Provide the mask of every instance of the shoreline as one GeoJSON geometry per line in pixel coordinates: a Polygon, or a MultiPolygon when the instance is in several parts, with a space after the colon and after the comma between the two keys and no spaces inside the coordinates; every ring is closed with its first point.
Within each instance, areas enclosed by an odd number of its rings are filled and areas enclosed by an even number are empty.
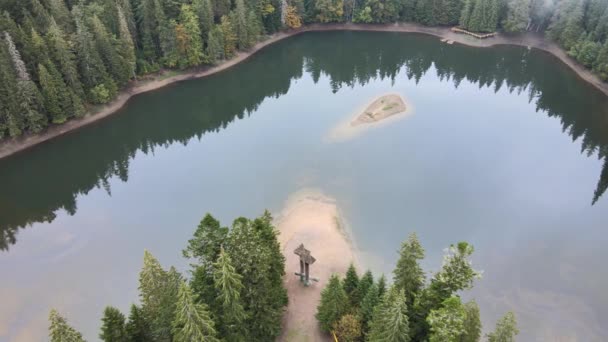
{"type": "Polygon", "coordinates": [[[334,31],[364,31],[413,33],[430,35],[472,47],[490,47],[500,45],[512,45],[538,49],[547,52],[565,64],[583,80],[608,96],[608,83],[603,82],[593,73],[572,59],[561,47],[538,34],[532,33],[526,33],[512,36],[501,34],[485,39],[479,39],[453,32],[449,27],[428,27],[412,23],[378,24],[366,24],[339,23],[335,24],[312,24],[293,30],[278,32],[270,36],[266,40],[259,42],[247,51],[240,51],[233,58],[223,61],[216,65],[197,69],[174,76],[143,81],[134,81],[112,101],[93,113],[88,113],[83,117],[70,120],[63,124],[49,127],[37,134],[30,134],[0,142],[0,159],[2,159],[101,120],[117,112],[126,105],[129,99],[136,95],[159,89],[174,83],[209,76],[226,70],[244,61],[266,47],[287,38],[307,32],[334,31]]]}

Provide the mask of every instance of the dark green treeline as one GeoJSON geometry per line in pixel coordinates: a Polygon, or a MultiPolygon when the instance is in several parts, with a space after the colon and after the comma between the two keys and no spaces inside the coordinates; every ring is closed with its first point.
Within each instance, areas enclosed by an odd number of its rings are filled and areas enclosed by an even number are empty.
{"type": "Polygon", "coordinates": [[[132,79],[167,68],[181,69],[213,64],[251,46],[263,36],[287,27],[299,27],[302,23],[329,22],[388,23],[399,21],[416,22],[426,25],[458,25],[476,32],[490,32],[500,29],[510,32],[546,31],[576,59],[604,79],[608,80],[608,0],[559,0],[554,3],[541,0],[242,0],[4,0],[0,7],[0,138],[13,137],[29,132],[38,132],[51,124],[60,124],[71,118],[81,116],[95,105],[107,103],[132,79]]]}
{"type": "MultiPolygon", "coordinates": [[[[192,262],[189,280],[172,267],[166,270],[150,252],[145,251],[142,269],[139,276],[139,305],[132,304],[128,318],[116,308],[109,306],[104,310],[99,337],[103,342],[192,342],[196,341],[215,342],[224,341],[228,342],[273,341],[280,334],[283,313],[288,300],[286,290],[283,285],[283,277],[285,273],[285,261],[277,238],[278,232],[272,224],[272,216],[267,212],[255,219],[237,218],[231,228],[221,226],[219,221],[208,214],[203,218],[182,254],[192,262]]],[[[49,337],[51,342],[84,341],[83,337],[55,310],[51,310],[50,317],[49,337]]]]}
{"type": "MultiPolygon", "coordinates": [[[[141,96],[144,106],[135,98],[134,106],[144,108],[125,115],[114,116],[111,120],[75,133],[55,143],[0,162],[0,249],[7,249],[15,242],[18,229],[37,222],[52,222],[57,211],[63,209],[73,215],[77,210],[76,198],[96,188],[104,188],[110,193],[109,180],[113,177],[128,181],[130,160],[139,152],[147,154],[174,143],[186,144],[192,139],[199,139],[207,133],[221,130],[234,120],[245,116],[252,111],[267,97],[275,97],[288,92],[291,82],[308,72],[316,82],[323,74],[329,78],[334,91],[346,86],[363,85],[373,78],[392,79],[403,69],[408,78],[417,81],[430,71],[457,87],[463,80],[497,90],[526,93],[538,109],[560,120],[563,130],[575,140],[582,141],[582,153],[592,155],[596,153],[604,161],[608,160],[608,125],[604,119],[608,113],[608,100],[600,93],[580,83],[565,67],[547,62],[547,56],[524,48],[502,47],[478,50],[462,46],[447,46],[427,37],[367,32],[356,33],[325,32],[307,34],[266,49],[246,63],[207,79],[183,85],[179,92],[164,91],[163,96],[141,96]],[[178,116],[167,115],[168,103],[188,103],[181,107],[178,116]],[[263,70],[274,70],[272,74],[264,75],[264,85],[242,81],[260,78],[263,70]],[[225,89],[242,89],[238,97],[226,96],[225,89]],[[339,55],[333,47],[340,46],[339,55]],[[87,151],[84,163],[82,151],[87,151]],[[62,160],[51,164],[49,160],[62,160]],[[411,49],[412,44],[419,48],[411,49]]],[[[608,163],[605,162],[593,201],[598,200],[608,186],[608,163]]]]}

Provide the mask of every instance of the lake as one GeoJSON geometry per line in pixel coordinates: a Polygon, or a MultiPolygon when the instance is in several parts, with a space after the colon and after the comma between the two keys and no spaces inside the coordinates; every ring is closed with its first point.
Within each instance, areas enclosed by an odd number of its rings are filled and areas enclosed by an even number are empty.
{"type": "Polygon", "coordinates": [[[171,264],[186,272],[187,262],[180,253],[203,215],[209,211],[227,225],[238,216],[255,217],[267,209],[278,213],[290,194],[304,188],[319,189],[336,200],[352,231],[364,265],[390,276],[401,241],[415,230],[426,250],[425,270],[439,270],[444,247],[464,239],[475,246],[474,265],[485,274],[465,296],[479,302],[485,330],[491,330],[497,318],[512,309],[518,317],[521,341],[608,341],[608,327],[601,323],[608,314],[607,230],[608,199],[601,196],[608,184],[608,98],[578,78],[570,69],[548,54],[527,48],[502,46],[481,49],[441,43],[438,38],[412,34],[365,32],[325,32],[302,34],[266,48],[242,64],[207,78],[184,82],[135,97],[115,116],[0,162],[0,341],[44,341],[49,309],[55,307],[90,340],[96,340],[104,305],[113,305],[128,313],[129,304],[137,300],[138,273],[147,248],[167,267],[171,264]],[[413,108],[411,115],[341,142],[328,139],[330,131],[375,97],[391,92],[401,94],[413,108]]]}

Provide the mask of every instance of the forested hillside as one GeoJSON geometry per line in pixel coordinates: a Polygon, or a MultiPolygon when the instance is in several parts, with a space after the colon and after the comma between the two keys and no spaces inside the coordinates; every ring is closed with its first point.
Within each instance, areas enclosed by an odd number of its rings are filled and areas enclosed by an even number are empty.
{"type": "Polygon", "coordinates": [[[108,103],[131,79],[167,68],[181,69],[215,63],[251,46],[263,36],[288,27],[295,28],[307,23],[321,22],[391,23],[398,21],[409,21],[429,25],[458,25],[471,31],[490,32],[500,29],[508,32],[545,31],[581,63],[595,72],[604,80],[608,80],[608,0],[402,0],[118,0],[3,0],[0,12],[0,138],[19,136],[26,132],[38,132],[51,124],[60,124],[73,117],[81,116],[95,105],[108,103]]]}

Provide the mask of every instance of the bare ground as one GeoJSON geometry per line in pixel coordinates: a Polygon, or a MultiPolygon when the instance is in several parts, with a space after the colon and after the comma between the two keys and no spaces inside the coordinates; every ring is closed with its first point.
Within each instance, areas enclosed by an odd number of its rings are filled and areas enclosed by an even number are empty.
{"type": "Polygon", "coordinates": [[[163,79],[162,77],[148,81],[132,82],[130,86],[119,95],[114,101],[94,112],[60,125],[50,127],[38,134],[30,134],[17,138],[3,140],[0,144],[0,159],[32,147],[36,145],[90,124],[111,115],[124,106],[132,96],[160,88],[179,81],[203,77],[223,71],[243,61],[263,48],[284,39],[304,32],[315,31],[329,31],[340,30],[365,31],[407,32],[433,35],[445,40],[476,47],[488,47],[496,45],[516,45],[539,49],[550,53],[567,65],[583,79],[591,84],[608,96],[608,83],[603,82],[591,72],[568,56],[564,50],[554,43],[549,41],[539,34],[529,33],[518,35],[506,35],[500,34],[494,37],[482,40],[466,35],[453,32],[448,28],[442,27],[427,27],[411,23],[402,23],[375,25],[344,23],[346,24],[316,24],[303,27],[299,29],[276,33],[247,51],[239,53],[230,60],[224,61],[215,66],[198,69],[175,76],[163,79]]]}
{"type": "Polygon", "coordinates": [[[351,126],[355,126],[377,122],[385,119],[389,117],[405,111],[406,110],[406,106],[400,95],[396,94],[388,94],[379,97],[366,107],[363,112],[359,114],[357,118],[351,122],[351,126]]]}
{"type": "Polygon", "coordinates": [[[287,201],[281,214],[277,216],[275,223],[280,232],[279,238],[283,252],[286,258],[286,265],[287,273],[283,282],[288,291],[289,303],[283,321],[282,335],[277,340],[288,342],[306,342],[331,341],[330,336],[321,332],[315,317],[321,291],[325,286],[331,274],[335,273],[344,274],[351,262],[357,263],[355,249],[343,219],[341,218],[335,200],[316,190],[302,190],[292,195],[287,201]],[[294,272],[299,272],[299,257],[292,252],[302,243],[310,250],[316,261],[310,268],[311,276],[320,280],[312,283],[307,287],[302,284],[294,272]]]}

